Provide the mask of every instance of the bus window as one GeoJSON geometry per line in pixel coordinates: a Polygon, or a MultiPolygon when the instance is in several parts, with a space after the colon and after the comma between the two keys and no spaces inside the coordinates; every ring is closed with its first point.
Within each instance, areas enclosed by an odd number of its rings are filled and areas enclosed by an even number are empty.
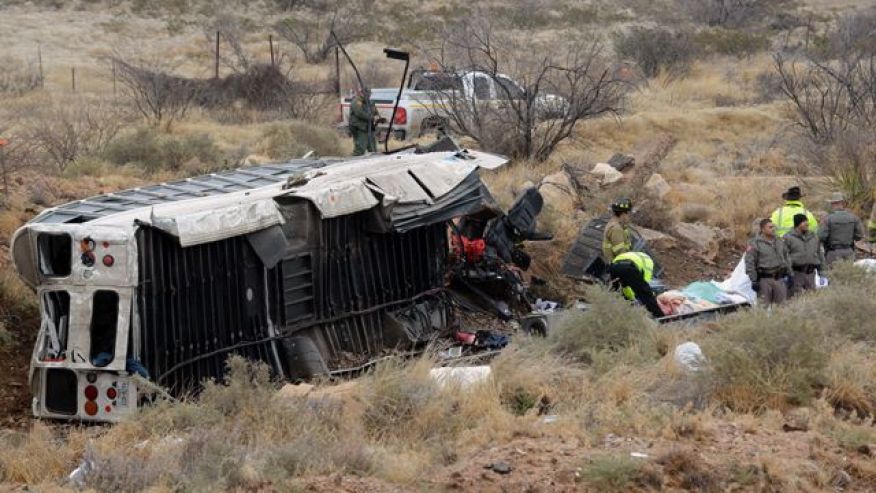
{"type": "Polygon", "coordinates": [[[119,302],[119,295],[113,291],[101,290],[94,293],[90,329],[90,359],[93,366],[104,367],[110,364],[115,357],[115,350],[118,320],[119,302]]]}
{"type": "Polygon", "coordinates": [[[70,275],[72,258],[72,239],[68,234],[60,233],[39,233],[38,238],[39,265],[41,273],[48,277],[66,277],[70,275]]]}
{"type": "Polygon", "coordinates": [[[61,358],[67,346],[70,310],[70,295],[65,291],[51,291],[43,293],[42,301],[44,314],[43,321],[44,331],[42,332],[44,339],[41,343],[39,358],[43,360],[61,358]]]}

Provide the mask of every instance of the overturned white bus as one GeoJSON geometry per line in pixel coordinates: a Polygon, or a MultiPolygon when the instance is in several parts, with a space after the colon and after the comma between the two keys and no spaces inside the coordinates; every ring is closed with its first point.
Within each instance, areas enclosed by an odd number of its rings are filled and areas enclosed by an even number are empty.
{"type": "Polygon", "coordinates": [[[14,233],[11,252],[18,273],[40,298],[41,323],[30,366],[34,416],[91,421],[116,421],[137,407],[141,397],[135,372],[175,395],[194,389],[204,379],[222,377],[226,358],[233,352],[269,364],[277,376],[293,380],[365,363],[388,349],[409,346],[428,339],[450,326],[451,308],[443,293],[448,257],[448,222],[455,217],[488,213],[496,208],[477,171],[499,167],[507,160],[487,153],[454,151],[419,153],[411,152],[337,161],[307,160],[235,170],[99,196],[48,209],[14,233]]]}

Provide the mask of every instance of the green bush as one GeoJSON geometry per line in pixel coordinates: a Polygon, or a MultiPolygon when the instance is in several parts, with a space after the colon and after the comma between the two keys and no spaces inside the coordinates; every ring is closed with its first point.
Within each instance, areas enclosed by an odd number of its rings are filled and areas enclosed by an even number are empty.
{"type": "Polygon", "coordinates": [[[587,290],[587,299],[591,306],[585,311],[570,311],[566,316],[548,336],[548,341],[556,352],[567,355],[585,363],[590,364],[599,371],[604,371],[621,362],[633,362],[652,361],[659,356],[656,325],[645,310],[639,307],[634,308],[619,293],[596,286],[587,290]]]}
{"type": "Polygon", "coordinates": [[[598,491],[628,491],[638,480],[645,465],[642,461],[623,455],[607,456],[595,458],[592,462],[583,468],[582,476],[589,485],[594,487],[598,491]]]}
{"type": "Polygon", "coordinates": [[[256,146],[256,151],[273,159],[283,160],[300,158],[311,150],[318,156],[337,156],[342,154],[341,140],[336,131],[330,128],[317,126],[302,122],[293,121],[288,123],[278,123],[270,125],[263,131],[256,146]]]}
{"type": "Polygon", "coordinates": [[[766,50],[770,48],[770,40],[768,36],[758,33],[752,33],[739,30],[732,30],[717,28],[700,31],[694,35],[694,42],[700,46],[705,53],[735,56],[740,58],[747,57],[766,50]]]}
{"type": "Polygon", "coordinates": [[[148,127],[142,127],[130,133],[120,136],[109,144],[103,154],[105,159],[117,165],[136,164],[151,173],[163,170],[179,170],[193,162],[199,163],[194,168],[213,169],[224,164],[224,156],[210,136],[205,134],[191,135],[180,137],[159,134],[156,130],[148,127]]]}
{"type": "Polygon", "coordinates": [[[710,363],[703,375],[714,399],[721,404],[741,412],[754,412],[768,409],[784,409],[790,406],[806,404],[816,396],[827,381],[826,373],[830,350],[825,343],[825,334],[821,327],[821,320],[807,316],[798,310],[799,304],[795,303],[778,309],[769,310],[760,308],[738,313],[719,322],[716,336],[704,342],[703,350],[710,363]]]}
{"type": "Polygon", "coordinates": [[[698,50],[689,33],[685,32],[674,32],[664,28],[650,28],[636,27],[624,33],[615,33],[613,42],[616,53],[622,58],[635,62],[646,77],[651,78],[655,77],[662,72],[677,77],[686,75],[698,54],[698,50]]]}

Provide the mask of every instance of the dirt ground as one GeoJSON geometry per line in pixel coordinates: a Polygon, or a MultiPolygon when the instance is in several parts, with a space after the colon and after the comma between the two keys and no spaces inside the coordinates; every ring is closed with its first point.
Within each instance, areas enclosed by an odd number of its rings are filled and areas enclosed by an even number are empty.
{"type": "Polygon", "coordinates": [[[505,445],[478,452],[475,456],[460,458],[456,463],[443,468],[420,484],[402,488],[370,478],[335,476],[310,478],[301,482],[305,491],[325,492],[418,491],[471,491],[505,493],[512,492],[560,492],[601,491],[587,484],[588,466],[604,457],[629,458],[642,463],[635,480],[618,491],[794,491],[797,478],[805,478],[811,484],[822,485],[825,491],[874,491],[876,483],[865,471],[873,459],[862,454],[852,454],[824,444],[820,435],[807,431],[784,431],[780,428],[752,427],[746,423],[721,421],[712,428],[685,439],[644,440],[639,438],[608,435],[598,444],[590,445],[571,439],[556,437],[547,432],[541,437],[520,437],[505,445]],[[861,474],[845,486],[842,470],[861,474]],[[511,472],[499,473],[489,467],[500,463],[509,467],[511,472]]]}

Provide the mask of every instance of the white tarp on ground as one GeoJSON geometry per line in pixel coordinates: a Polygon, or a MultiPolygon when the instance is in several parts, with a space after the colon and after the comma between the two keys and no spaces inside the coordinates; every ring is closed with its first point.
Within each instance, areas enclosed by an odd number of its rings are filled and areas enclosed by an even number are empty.
{"type": "Polygon", "coordinates": [[[876,274],[876,259],[868,258],[870,259],[862,259],[855,262],[854,265],[864,269],[870,274],[876,274]]]}
{"type": "Polygon", "coordinates": [[[720,289],[726,293],[737,294],[745,298],[749,303],[756,304],[757,295],[752,288],[752,284],[745,270],[745,257],[743,256],[729,277],[722,282],[714,282],[720,289]]]}

